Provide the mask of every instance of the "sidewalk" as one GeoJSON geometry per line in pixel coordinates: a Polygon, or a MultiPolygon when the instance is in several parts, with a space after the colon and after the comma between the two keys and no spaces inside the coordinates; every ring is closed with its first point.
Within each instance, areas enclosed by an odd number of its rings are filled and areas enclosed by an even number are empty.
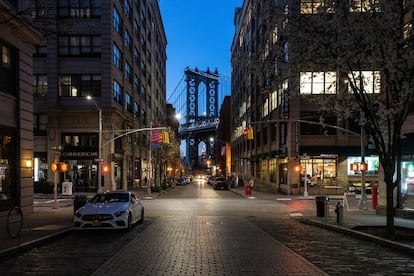
{"type": "MultiPolygon", "coordinates": [[[[40,245],[51,240],[60,238],[69,234],[72,230],[74,209],[73,202],[73,198],[77,195],[67,196],[59,195],[57,200],[59,208],[55,209],[52,207],[54,203],[53,194],[34,194],[34,212],[29,214],[24,214],[23,219],[23,228],[18,238],[10,238],[7,233],[6,227],[7,217],[7,212],[0,212],[0,259],[13,255],[40,245]]],[[[150,199],[158,197],[158,193],[147,194],[146,190],[141,189],[134,192],[142,199],[150,199]]],[[[79,193],[79,195],[85,195],[92,198],[93,193],[79,193]]]]}
{"type": "MultiPolygon", "coordinates": [[[[37,194],[35,197],[35,205],[33,213],[24,215],[24,220],[23,229],[19,238],[11,238],[7,235],[6,228],[6,224],[7,212],[0,213],[0,255],[0,259],[32,248],[53,239],[58,239],[72,231],[72,220],[74,211],[73,202],[73,196],[58,197],[59,208],[55,209],[52,208],[53,200],[51,195],[41,195],[37,194]]],[[[398,241],[394,241],[358,231],[353,228],[357,226],[382,226],[386,225],[386,220],[385,216],[376,215],[374,210],[370,209],[366,210],[348,211],[344,209],[343,223],[339,225],[336,221],[336,215],[334,211],[334,202],[340,200],[340,196],[332,196],[333,199],[330,205],[328,217],[317,217],[316,209],[315,196],[304,197],[298,196],[281,195],[253,190],[252,196],[246,197],[244,187],[232,188],[232,192],[237,194],[250,200],[307,200],[312,201],[311,205],[315,206],[314,208],[309,208],[300,213],[290,213],[291,217],[299,220],[303,223],[310,224],[351,235],[357,238],[368,240],[411,254],[414,253],[414,236],[411,240],[398,241]]],[[[395,218],[395,225],[402,227],[409,228],[414,230],[414,220],[395,218]]],[[[144,190],[137,190],[136,193],[143,199],[150,199],[155,198],[159,195],[155,192],[148,196],[144,190]]]]}
{"type": "Polygon", "coordinates": [[[395,217],[394,223],[397,228],[400,227],[406,229],[413,235],[408,238],[396,241],[392,240],[368,233],[370,231],[357,230],[355,229],[369,228],[373,229],[386,226],[386,216],[377,215],[375,210],[371,209],[371,200],[367,202],[368,210],[355,210],[349,211],[344,208],[343,219],[341,225],[337,221],[337,217],[335,211],[335,205],[337,201],[341,201],[343,197],[339,195],[328,196],[330,200],[328,217],[318,217],[316,211],[316,196],[311,196],[305,197],[301,196],[283,195],[267,193],[253,190],[251,196],[246,196],[245,191],[243,187],[231,188],[231,191],[252,200],[258,199],[265,200],[312,200],[315,207],[313,210],[304,210],[300,213],[290,213],[291,217],[297,219],[303,223],[309,224],[339,232],[353,236],[357,238],[370,241],[410,254],[414,254],[414,220],[406,219],[395,217]]]}

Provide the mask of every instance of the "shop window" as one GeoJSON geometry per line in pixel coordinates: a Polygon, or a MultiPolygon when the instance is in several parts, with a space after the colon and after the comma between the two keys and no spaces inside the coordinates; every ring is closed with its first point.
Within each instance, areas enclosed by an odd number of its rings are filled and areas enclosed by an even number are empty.
{"type": "MultiPolygon", "coordinates": [[[[367,162],[367,169],[365,173],[367,175],[378,175],[379,165],[379,157],[377,156],[366,156],[365,158],[364,156],[365,162],[366,164],[367,162]]],[[[351,167],[351,164],[355,164],[356,163],[358,165],[357,168],[360,168],[361,158],[360,156],[349,156],[347,159],[347,165],[348,175],[361,175],[361,171],[359,169],[354,171],[351,167]]]]}
{"type": "Polygon", "coordinates": [[[301,179],[309,179],[311,186],[321,186],[325,185],[327,186],[336,185],[337,167],[337,158],[311,158],[306,160],[301,160],[300,164],[301,166],[301,179]]]}

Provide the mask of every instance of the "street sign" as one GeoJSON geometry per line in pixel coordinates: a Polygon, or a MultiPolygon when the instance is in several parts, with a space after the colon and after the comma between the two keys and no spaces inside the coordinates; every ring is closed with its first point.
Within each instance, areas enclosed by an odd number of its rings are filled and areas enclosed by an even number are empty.
{"type": "Polygon", "coordinates": [[[94,160],[94,161],[99,163],[103,162],[103,158],[99,159],[99,158],[95,159],[94,160]]]}

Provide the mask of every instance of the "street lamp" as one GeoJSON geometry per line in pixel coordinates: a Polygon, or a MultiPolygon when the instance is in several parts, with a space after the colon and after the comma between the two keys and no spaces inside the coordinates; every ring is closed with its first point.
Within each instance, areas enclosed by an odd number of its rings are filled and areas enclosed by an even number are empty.
{"type": "Polygon", "coordinates": [[[101,175],[101,165],[103,161],[102,156],[102,110],[97,104],[91,96],[87,96],[87,100],[91,100],[94,104],[97,109],[98,109],[99,113],[98,117],[99,119],[99,138],[98,145],[99,143],[98,156],[98,166],[97,170],[98,180],[98,193],[102,192],[101,191],[101,186],[102,182],[101,175]]]}

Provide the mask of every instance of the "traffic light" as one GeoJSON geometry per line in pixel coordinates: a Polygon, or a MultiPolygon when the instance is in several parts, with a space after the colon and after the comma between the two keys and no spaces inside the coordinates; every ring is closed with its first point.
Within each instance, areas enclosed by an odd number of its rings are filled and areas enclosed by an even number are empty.
{"type": "Polygon", "coordinates": [[[360,171],[363,172],[367,171],[367,163],[365,162],[361,162],[360,165],[360,171]]]}
{"type": "Polygon", "coordinates": [[[62,162],[53,162],[51,166],[51,170],[54,172],[66,172],[68,169],[68,165],[66,163],[62,162]]]}
{"type": "Polygon", "coordinates": [[[251,127],[250,126],[247,130],[247,138],[248,140],[252,140],[254,139],[253,132],[253,128],[251,127]]]}
{"type": "Polygon", "coordinates": [[[162,132],[162,141],[160,141],[164,144],[169,144],[170,142],[169,137],[169,133],[167,131],[163,131],[165,132],[162,132]]]}
{"type": "Polygon", "coordinates": [[[102,173],[108,173],[109,171],[109,165],[107,164],[103,165],[102,166],[102,173]]]}
{"type": "Polygon", "coordinates": [[[350,166],[350,170],[355,171],[353,172],[357,172],[359,170],[358,165],[358,163],[354,162],[355,163],[351,163],[350,166]]]}

